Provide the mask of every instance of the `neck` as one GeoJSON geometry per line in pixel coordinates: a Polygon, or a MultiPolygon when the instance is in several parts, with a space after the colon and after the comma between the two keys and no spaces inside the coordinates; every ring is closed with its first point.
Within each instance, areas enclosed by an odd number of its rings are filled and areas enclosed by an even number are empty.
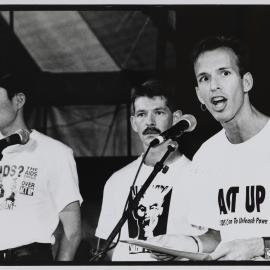
{"type": "MultiPolygon", "coordinates": [[[[148,166],[154,166],[163,156],[167,151],[168,149],[169,142],[166,142],[154,148],[151,148],[145,160],[145,164],[148,166]]],[[[183,155],[176,149],[175,151],[171,153],[165,162],[167,164],[169,164],[173,162],[177,159],[183,155]]],[[[145,150],[146,152],[146,149],[145,150]]]]}
{"type": "Polygon", "coordinates": [[[226,135],[228,139],[232,144],[236,144],[244,142],[256,135],[266,124],[269,118],[265,115],[260,112],[251,105],[248,108],[242,115],[242,116],[228,122],[222,124],[223,128],[225,129],[226,135]]]}
{"type": "Polygon", "coordinates": [[[24,121],[18,118],[17,119],[16,121],[15,121],[10,125],[6,127],[1,129],[0,132],[1,132],[3,136],[8,136],[16,132],[17,130],[22,129],[26,129],[28,130],[27,126],[24,121]]]}

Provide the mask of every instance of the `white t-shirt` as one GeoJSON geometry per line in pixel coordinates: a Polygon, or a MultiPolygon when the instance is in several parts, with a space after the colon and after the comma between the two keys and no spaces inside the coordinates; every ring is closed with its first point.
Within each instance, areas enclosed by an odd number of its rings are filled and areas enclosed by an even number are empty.
{"type": "MultiPolygon", "coordinates": [[[[139,203],[138,207],[132,214],[122,228],[121,233],[121,240],[128,239],[141,239],[145,240],[148,238],[159,235],[169,233],[198,234],[205,232],[193,227],[187,221],[187,205],[185,202],[181,203],[182,194],[185,193],[185,173],[188,169],[190,165],[190,161],[184,155],[169,165],[169,171],[165,174],[159,172],[139,203]],[[175,195],[178,197],[178,205],[173,205],[175,195]],[[178,187],[176,192],[174,188],[176,183],[178,187]]],[[[130,187],[134,179],[137,170],[141,161],[140,157],[120,170],[114,173],[106,183],[104,190],[102,207],[97,229],[96,230],[96,236],[103,239],[107,238],[122,215],[125,203],[130,191],[130,187]]],[[[150,256],[149,252],[145,249],[119,242],[114,251],[112,261],[148,261],[153,260],[150,256]]],[[[154,167],[143,165],[137,179],[135,187],[132,191],[132,198],[136,194],[153,170],[154,167]]]]}
{"type": "Polygon", "coordinates": [[[198,224],[219,230],[223,241],[255,237],[270,236],[270,145],[269,141],[270,135],[270,120],[265,127],[256,135],[243,143],[237,144],[231,144],[226,137],[224,129],[204,143],[195,155],[193,160],[194,170],[194,179],[197,183],[193,189],[194,198],[190,215],[190,222],[193,224],[198,224]]]}
{"type": "Polygon", "coordinates": [[[34,130],[30,134],[30,138],[27,144],[9,146],[3,150],[3,157],[0,164],[0,250],[17,247],[35,242],[46,243],[53,243],[54,239],[52,235],[58,224],[59,220],[59,213],[65,206],[74,201],[78,201],[82,202],[82,198],[79,192],[77,172],[72,150],[64,144],[34,130]]]}

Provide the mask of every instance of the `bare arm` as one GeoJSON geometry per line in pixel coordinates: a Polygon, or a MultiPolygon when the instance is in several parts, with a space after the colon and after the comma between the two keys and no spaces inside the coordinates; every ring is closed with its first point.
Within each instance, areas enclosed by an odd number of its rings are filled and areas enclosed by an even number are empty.
{"type": "Polygon", "coordinates": [[[81,221],[80,206],[78,200],[67,205],[59,214],[60,220],[63,226],[63,232],[61,236],[58,250],[56,256],[57,261],[73,261],[78,246],[81,240],[81,221]]]}
{"type": "Polygon", "coordinates": [[[221,242],[220,233],[217,231],[209,229],[208,232],[200,236],[199,237],[202,243],[203,248],[203,252],[211,253],[209,257],[213,260],[249,260],[255,257],[262,256],[264,253],[264,244],[262,238],[238,239],[227,242],[221,242]]]}
{"type": "MultiPolygon", "coordinates": [[[[193,252],[197,252],[198,250],[198,246],[196,242],[193,237],[185,235],[179,234],[166,234],[158,236],[148,239],[148,241],[154,244],[161,245],[159,246],[169,247],[178,250],[193,252]]],[[[218,245],[220,241],[220,233],[217,231],[210,229],[205,233],[203,234],[198,236],[201,242],[200,246],[202,246],[202,250],[199,251],[201,252],[206,252],[208,253],[213,251],[218,245]]]]}
{"type": "Polygon", "coordinates": [[[234,240],[227,242],[223,242],[219,244],[215,251],[211,254],[209,255],[211,256],[213,260],[249,260],[254,258],[255,257],[262,256],[264,253],[264,246],[263,239],[261,238],[250,238],[248,239],[240,239],[234,240]]]}
{"type": "Polygon", "coordinates": [[[207,229],[209,230],[205,233],[199,236],[198,236],[202,243],[202,250],[201,252],[209,253],[215,250],[219,243],[220,243],[221,239],[219,231],[218,231],[211,229],[207,229]]]}
{"type": "MultiPolygon", "coordinates": [[[[198,246],[196,241],[193,237],[184,235],[168,234],[164,234],[166,235],[161,235],[148,240],[154,244],[158,244],[158,245],[172,248],[178,250],[192,252],[197,252],[198,250],[198,246]]],[[[216,230],[209,229],[207,232],[199,236],[198,237],[200,242],[200,252],[209,253],[215,250],[221,240],[219,231],[214,231],[216,230]]],[[[158,260],[166,260],[171,259],[167,256],[165,256],[158,254],[154,254],[151,256],[158,260]]]]}

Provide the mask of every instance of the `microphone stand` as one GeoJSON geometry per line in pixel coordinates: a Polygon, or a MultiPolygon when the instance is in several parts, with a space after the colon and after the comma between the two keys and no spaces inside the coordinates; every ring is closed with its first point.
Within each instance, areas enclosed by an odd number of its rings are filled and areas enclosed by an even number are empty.
{"type": "Polygon", "coordinates": [[[101,254],[98,254],[91,259],[90,261],[94,260],[95,259],[99,260],[103,259],[106,253],[110,248],[110,246],[114,239],[120,231],[122,227],[132,212],[132,211],[137,205],[147,189],[150,185],[154,179],[157,174],[163,169],[165,174],[166,173],[168,169],[167,168],[164,164],[164,163],[170,154],[172,152],[176,150],[176,145],[169,144],[168,149],[160,161],[157,162],[154,167],[153,170],[135,197],[130,203],[125,211],[124,211],[122,216],[107,239],[105,243],[101,254]]]}

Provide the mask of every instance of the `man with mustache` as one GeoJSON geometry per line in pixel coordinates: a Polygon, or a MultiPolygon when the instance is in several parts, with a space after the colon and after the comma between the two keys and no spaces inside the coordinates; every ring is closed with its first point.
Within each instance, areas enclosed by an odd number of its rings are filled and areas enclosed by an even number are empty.
{"type": "MultiPolygon", "coordinates": [[[[172,207],[171,200],[173,196],[184,197],[182,193],[186,192],[184,174],[190,165],[190,161],[178,149],[170,155],[166,162],[169,169],[166,174],[159,173],[147,190],[132,214],[122,228],[120,240],[133,239],[137,239],[146,240],[151,237],[167,233],[175,233],[180,231],[185,234],[199,234],[204,232],[201,228],[192,226],[187,222],[186,215],[186,204],[183,202],[176,207],[172,207]],[[175,193],[175,187],[177,183],[181,188],[175,193]]],[[[162,132],[166,130],[181,119],[182,113],[176,106],[173,98],[169,91],[160,81],[154,80],[148,80],[143,84],[133,89],[131,101],[131,123],[133,130],[138,134],[145,152],[148,147],[150,142],[162,132]]],[[[151,149],[146,158],[136,181],[135,185],[131,188],[132,183],[135,177],[138,168],[142,160],[142,156],[113,174],[106,184],[104,190],[102,207],[98,225],[96,232],[96,236],[102,239],[106,239],[109,235],[120,218],[124,209],[127,198],[132,199],[134,198],[152,171],[155,164],[160,160],[167,150],[171,141],[167,141],[151,149]]],[[[115,249],[109,255],[113,261],[146,261],[153,260],[150,256],[149,251],[139,247],[119,242],[115,249]]]]}

